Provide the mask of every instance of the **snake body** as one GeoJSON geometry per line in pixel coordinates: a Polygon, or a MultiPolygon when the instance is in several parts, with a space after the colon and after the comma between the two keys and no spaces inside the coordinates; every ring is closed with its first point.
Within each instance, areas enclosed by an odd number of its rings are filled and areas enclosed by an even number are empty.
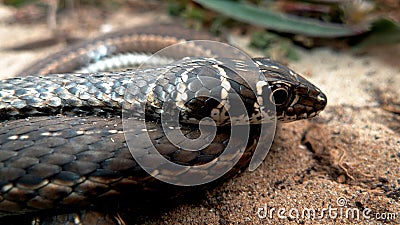
{"type": "MultiPolygon", "coordinates": [[[[150,54],[162,48],[180,41],[189,39],[210,38],[207,36],[182,29],[178,32],[168,27],[152,27],[118,33],[98,38],[54,55],[21,73],[20,77],[0,81],[0,215],[21,214],[40,210],[89,205],[129,193],[135,199],[147,193],[154,195],[174,195],[182,190],[191,188],[178,187],[161,182],[144,172],[131,155],[126,145],[120,115],[125,106],[147,101],[151,102],[145,117],[153,120],[146,123],[148,133],[152,142],[160,153],[169,160],[180,165],[201,165],[216,159],[226,147],[230,132],[227,125],[232,122],[224,116],[218,104],[197,94],[206,90],[208,94],[221,92],[221,86],[229,85],[232,91],[239,94],[250,116],[247,121],[253,124],[250,128],[250,136],[246,144],[246,149],[239,161],[224,178],[228,178],[248,164],[259,138],[259,118],[262,110],[256,105],[258,94],[251,91],[251,87],[225,68],[213,58],[191,58],[155,68],[118,72],[100,72],[92,74],[63,73],[70,72],[104,57],[129,52],[136,52],[150,54]],[[188,99],[193,99],[187,104],[180,104],[182,113],[180,116],[185,124],[180,129],[187,138],[199,137],[200,133],[198,127],[189,125],[197,122],[203,117],[211,117],[220,125],[212,142],[208,147],[195,151],[186,151],[175,146],[166,138],[158,121],[160,105],[172,98],[175,103],[178,98],[176,93],[183,87],[188,99]],[[205,76],[219,78],[219,83],[205,82],[199,75],[199,71],[205,76]],[[210,70],[204,75],[204,70],[195,70],[205,67],[210,70]],[[155,93],[149,101],[148,92],[155,93]],[[164,80],[157,79],[161,75],[168,77],[164,80]],[[212,117],[218,107],[218,117],[212,117]],[[225,74],[225,78],[221,79],[221,69],[225,74]],[[131,90],[130,95],[126,95],[127,89],[131,90]],[[184,80],[182,74],[189,74],[184,80]]],[[[276,107],[276,116],[279,121],[285,122],[314,117],[326,106],[326,97],[320,90],[295,72],[276,62],[263,58],[254,58],[254,62],[268,81],[266,84],[271,91],[262,101],[272,101],[276,107]]],[[[183,56],[185,51],[196,51],[201,55],[209,53],[201,46],[193,46],[193,49],[184,49],[176,54],[183,56]]],[[[149,154],[147,162],[153,165],[158,164],[149,154]]],[[[221,160],[229,163],[231,159],[225,157],[221,160]]]]}

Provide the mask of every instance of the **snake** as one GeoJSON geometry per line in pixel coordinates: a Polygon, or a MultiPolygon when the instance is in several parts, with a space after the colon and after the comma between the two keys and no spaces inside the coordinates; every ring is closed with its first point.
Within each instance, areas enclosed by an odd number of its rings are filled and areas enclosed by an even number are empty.
{"type": "MultiPolygon", "coordinates": [[[[221,103],[198,93],[222,95],[236,93],[244,104],[249,116],[246,121],[251,124],[244,152],[230,171],[219,179],[226,180],[248,165],[260,137],[260,117],[263,113],[258,101],[268,101],[276,107],[275,116],[279,122],[289,122],[314,117],[325,108],[328,100],[322,91],[299,74],[279,63],[264,57],[252,59],[266,81],[262,83],[271,92],[263,96],[263,86],[254,93],[252,86],[229,68],[246,70],[242,60],[234,60],[234,64],[228,66],[210,54],[210,50],[201,45],[188,45],[174,52],[175,56],[166,56],[165,59],[176,58],[166,64],[147,68],[106,72],[101,71],[123,66],[130,67],[133,61],[140,64],[142,59],[168,46],[187,40],[199,39],[216,40],[207,34],[173,26],[161,25],[120,31],[84,42],[52,55],[27,68],[16,77],[0,80],[0,216],[17,215],[96,205],[102,202],[115,202],[114,197],[129,196],[137,202],[144,196],[175,196],[194,188],[177,186],[165,183],[146,173],[130,153],[125,139],[121,111],[128,105],[133,106],[145,102],[149,104],[145,114],[146,130],[152,143],[164,158],[177,164],[186,166],[203,165],[215,159],[230,162],[233,158],[218,159],[228,144],[231,120],[222,109],[229,104],[234,108],[234,101],[221,103]],[[173,145],[166,136],[159,122],[162,105],[171,101],[181,109],[179,116],[184,124],[179,128],[185,137],[194,138],[202,136],[197,123],[204,117],[211,117],[217,125],[216,135],[207,147],[194,151],[187,151],[173,145]],[[196,55],[187,58],[188,53],[196,55]]],[[[157,167],[157,160],[149,155],[144,162],[157,167]]],[[[239,114],[235,120],[244,119],[239,114]]]]}

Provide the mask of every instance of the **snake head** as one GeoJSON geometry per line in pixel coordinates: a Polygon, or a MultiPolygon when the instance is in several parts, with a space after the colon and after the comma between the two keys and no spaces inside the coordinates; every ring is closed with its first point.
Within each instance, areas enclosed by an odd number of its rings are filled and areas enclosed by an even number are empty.
{"type": "Polygon", "coordinates": [[[277,120],[284,122],[288,122],[303,119],[311,118],[315,116],[324,109],[327,103],[327,96],[318,88],[300,75],[285,66],[267,58],[256,58],[253,59],[267,79],[271,93],[267,100],[276,105],[277,120]]]}

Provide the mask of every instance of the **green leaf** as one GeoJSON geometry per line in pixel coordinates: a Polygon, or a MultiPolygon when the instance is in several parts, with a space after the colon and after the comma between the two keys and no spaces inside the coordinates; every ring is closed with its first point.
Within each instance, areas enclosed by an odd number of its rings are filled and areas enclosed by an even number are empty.
{"type": "Polygon", "coordinates": [[[3,0],[3,3],[6,5],[10,5],[16,7],[21,7],[29,3],[36,2],[38,1],[21,0],[3,0]]]}
{"type": "Polygon", "coordinates": [[[380,18],[372,23],[372,25],[371,29],[366,35],[366,37],[352,50],[362,50],[371,46],[384,45],[388,45],[398,43],[400,42],[400,25],[395,23],[391,20],[384,18],[380,18]]]}
{"type": "Polygon", "coordinates": [[[305,35],[313,37],[338,37],[349,36],[361,33],[369,28],[363,28],[364,30],[352,28],[343,25],[332,23],[322,22],[317,20],[276,12],[263,8],[258,7],[238,1],[220,0],[193,0],[196,2],[207,8],[211,9],[241,21],[275,30],[278,31],[305,35]]]}

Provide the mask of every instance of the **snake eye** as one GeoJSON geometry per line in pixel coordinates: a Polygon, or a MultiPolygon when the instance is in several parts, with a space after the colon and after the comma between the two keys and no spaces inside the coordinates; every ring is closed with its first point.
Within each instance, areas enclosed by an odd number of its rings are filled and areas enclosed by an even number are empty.
{"type": "Polygon", "coordinates": [[[284,104],[287,100],[288,94],[287,90],[284,88],[278,88],[274,90],[273,89],[270,99],[272,103],[273,101],[275,105],[280,105],[284,104]]]}

